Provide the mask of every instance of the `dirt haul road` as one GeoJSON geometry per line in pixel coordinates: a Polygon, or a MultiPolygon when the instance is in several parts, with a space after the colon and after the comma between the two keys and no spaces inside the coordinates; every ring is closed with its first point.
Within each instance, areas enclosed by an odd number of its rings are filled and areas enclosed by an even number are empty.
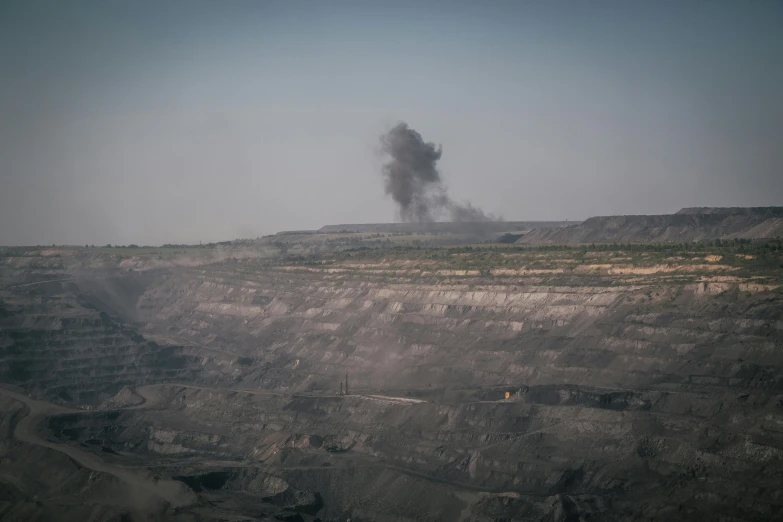
{"type": "Polygon", "coordinates": [[[295,398],[300,397],[313,398],[328,398],[347,397],[400,404],[418,404],[428,402],[421,399],[373,394],[359,393],[355,391],[347,396],[330,393],[322,394],[316,394],[289,392],[280,392],[243,388],[213,387],[192,385],[177,383],[161,383],[139,386],[133,391],[145,401],[137,405],[119,408],[125,410],[134,410],[138,409],[149,410],[154,409],[164,398],[158,391],[163,388],[182,388],[200,391],[209,391],[227,393],[244,393],[256,395],[295,398]]]}
{"type": "Polygon", "coordinates": [[[165,503],[174,508],[192,505],[198,498],[182,483],[163,479],[155,481],[149,476],[105,462],[97,456],[70,445],[54,443],[43,439],[36,433],[36,429],[42,418],[51,415],[67,413],[81,413],[81,411],[62,407],[46,402],[32,399],[22,394],[0,387],[0,394],[25,404],[29,410],[28,414],[17,423],[13,436],[20,441],[45,447],[66,454],[83,466],[92,470],[112,475],[121,481],[128,489],[123,504],[132,509],[143,512],[159,510],[165,503]]]}

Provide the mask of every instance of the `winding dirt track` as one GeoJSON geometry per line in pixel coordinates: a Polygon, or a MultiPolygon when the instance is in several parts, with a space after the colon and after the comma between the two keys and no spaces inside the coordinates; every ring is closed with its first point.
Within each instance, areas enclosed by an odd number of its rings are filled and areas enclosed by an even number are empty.
{"type": "MultiPolygon", "coordinates": [[[[35,399],[0,386],[0,394],[26,405],[30,412],[15,425],[14,437],[20,441],[48,448],[68,455],[84,467],[114,476],[122,482],[127,489],[124,498],[117,503],[142,512],[155,511],[167,506],[175,508],[193,505],[197,500],[197,496],[181,482],[163,479],[155,480],[146,472],[149,467],[133,465],[126,467],[105,461],[98,456],[71,445],[52,442],[44,439],[38,435],[39,424],[47,416],[72,413],[86,413],[82,410],[68,408],[35,399]]],[[[164,399],[161,388],[172,387],[200,390],[249,393],[264,395],[292,397],[290,393],[272,392],[261,390],[242,390],[204,387],[174,383],[163,383],[140,386],[134,390],[143,399],[143,403],[121,409],[128,410],[141,409],[148,410],[155,409],[164,399]]],[[[452,481],[383,462],[376,462],[355,456],[347,456],[342,459],[343,466],[383,468],[397,471],[416,478],[443,484],[465,491],[475,492],[502,493],[507,491],[481,487],[452,481]]],[[[357,394],[350,397],[367,400],[411,405],[427,402],[423,400],[391,396],[357,394]]],[[[204,468],[217,467],[262,467],[257,463],[230,461],[200,461],[199,465],[204,468]]],[[[319,467],[295,467],[285,469],[322,469],[319,467]]]]}
{"type": "Polygon", "coordinates": [[[42,418],[51,415],[67,413],[83,413],[82,411],[66,408],[42,401],[32,399],[22,394],[0,387],[0,394],[22,403],[29,409],[29,413],[19,421],[14,430],[14,437],[20,441],[44,447],[66,454],[84,467],[116,477],[128,488],[125,503],[128,507],[142,511],[159,509],[163,503],[175,508],[193,504],[197,499],[196,495],[180,482],[165,480],[154,481],[150,476],[115,465],[104,461],[97,456],[70,445],[54,443],[43,439],[37,433],[37,427],[42,418]]]}

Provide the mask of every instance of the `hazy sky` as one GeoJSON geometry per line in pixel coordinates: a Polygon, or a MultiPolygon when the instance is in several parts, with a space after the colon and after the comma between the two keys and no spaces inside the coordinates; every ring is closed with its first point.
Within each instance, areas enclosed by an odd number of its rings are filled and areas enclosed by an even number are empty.
{"type": "Polygon", "coordinates": [[[351,2],[60,1],[0,0],[0,244],[75,244],[195,242],[259,236],[285,229],[316,228],[327,223],[396,221],[394,204],[384,195],[377,138],[400,119],[444,149],[439,168],[452,196],[509,219],[582,219],[593,215],[672,212],[684,206],[783,205],[783,0],[606,0],[351,2]]]}

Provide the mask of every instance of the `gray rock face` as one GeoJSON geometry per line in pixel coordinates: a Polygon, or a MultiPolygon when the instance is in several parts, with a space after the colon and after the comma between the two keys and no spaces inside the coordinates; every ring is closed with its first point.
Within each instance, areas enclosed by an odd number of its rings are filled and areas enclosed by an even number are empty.
{"type": "Polygon", "coordinates": [[[747,238],[752,239],[780,237],[783,233],[780,219],[783,215],[783,207],[762,207],[758,208],[686,208],[669,215],[606,216],[592,217],[579,224],[556,228],[544,228],[533,230],[518,240],[520,244],[605,243],[610,242],[686,242],[713,239],[747,238]]]}
{"type": "Polygon", "coordinates": [[[735,215],[753,215],[767,217],[783,217],[783,207],[776,207],[688,207],[680,209],[676,214],[697,214],[701,215],[708,214],[735,215]]]}
{"type": "MultiPolygon", "coordinates": [[[[710,258],[700,264],[642,267],[618,255],[612,265],[565,253],[543,268],[538,253],[497,255],[514,263],[480,270],[439,267],[421,251],[395,256],[347,255],[321,263],[246,260],[119,275],[100,282],[86,273],[64,283],[20,283],[17,273],[0,293],[0,370],[3,380],[65,403],[100,406],[100,410],[50,414],[40,428],[51,444],[80,449],[124,470],[151,469],[149,480],[168,480],[188,485],[197,501],[159,514],[160,519],[363,520],[615,520],[774,519],[783,516],[783,372],[783,303],[779,271],[755,272],[710,258]],[[350,394],[338,393],[346,371],[350,379],[350,394]]],[[[52,485],[14,482],[8,472],[25,464],[18,459],[6,469],[8,451],[44,451],[13,437],[24,408],[12,401],[2,402],[0,485],[12,500],[0,513],[49,513],[74,491],[31,500],[52,485]]],[[[89,471],[73,471],[57,452],[46,457],[51,466],[69,473],[84,499],[102,490],[79,485],[89,471]]],[[[108,503],[95,520],[108,520],[131,509],[108,503]]],[[[118,487],[110,476],[100,475],[99,487],[118,487]]],[[[40,273],[37,280],[64,279],[64,274],[40,273]]]]}

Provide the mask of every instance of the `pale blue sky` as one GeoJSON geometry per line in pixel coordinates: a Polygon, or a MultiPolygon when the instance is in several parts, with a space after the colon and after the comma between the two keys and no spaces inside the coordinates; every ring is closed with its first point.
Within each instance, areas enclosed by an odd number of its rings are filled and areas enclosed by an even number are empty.
{"type": "Polygon", "coordinates": [[[582,219],[593,215],[672,212],[683,206],[783,205],[783,3],[779,0],[572,0],[497,2],[195,2],[45,2],[0,0],[0,244],[197,242],[257,236],[284,229],[315,228],[327,223],[396,221],[394,205],[384,196],[377,137],[400,119],[443,148],[440,170],[452,196],[509,219],[582,219]]]}

